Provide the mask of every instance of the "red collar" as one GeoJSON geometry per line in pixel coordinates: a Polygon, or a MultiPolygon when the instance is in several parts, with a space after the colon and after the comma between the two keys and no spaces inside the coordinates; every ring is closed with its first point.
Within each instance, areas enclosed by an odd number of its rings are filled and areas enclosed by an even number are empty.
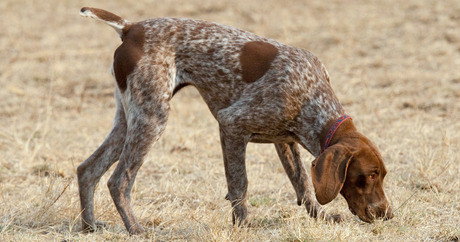
{"type": "Polygon", "coordinates": [[[326,137],[324,144],[321,148],[322,148],[322,151],[326,150],[328,148],[331,141],[334,135],[338,128],[345,120],[350,119],[351,119],[351,117],[347,115],[344,115],[342,116],[336,120],[336,122],[332,125],[327,134],[326,137]]]}

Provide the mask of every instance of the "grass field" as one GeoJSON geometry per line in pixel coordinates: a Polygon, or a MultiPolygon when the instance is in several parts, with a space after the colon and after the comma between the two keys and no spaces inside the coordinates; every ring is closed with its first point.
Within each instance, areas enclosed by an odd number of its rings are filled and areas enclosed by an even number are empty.
{"type": "MultiPolygon", "coordinates": [[[[180,240],[243,241],[366,240],[458,241],[460,235],[460,1],[415,1],[338,1],[267,0],[253,1],[174,0],[102,1],[53,1],[1,0],[0,7],[0,241],[47,240],[180,240]],[[285,174],[272,145],[249,144],[247,155],[249,186],[249,217],[252,227],[247,230],[231,227],[231,206],[224,198],[227,190],[216,122],[195,89],[187,87],[174,98],[167,129],[158,143],[154,146],[138,175],[132,196],[134,212],[148,232],[144,235],[129,237],[109,195],[106,185],[110,172],[103,177],[96,191],[95,202],[97,220],[107,221],[108,227],[91,234],[80,233],[79,199],[75,168],[98,147],[110,130],[114,113],[114,83],[109,72],[114,49],[121,43],[116,33],[107,26],[79,16],[80,8],[87,5],[107,9],[131,20],[142,20],[150,17],[175,16],[204,19],[238,27],[291,45],[308,49],[320,58],[328,69],[335,92],[359,129],[380,147],[388,170],[384,186],[395,211],[395,218],[389,221],[365,224],[349,212],[344,199],[339,197],[325,207],[329,212],[342,214],[346,220],[338,225],[310,219],[304,208],[297,206],[294,190],[285,174]]],[[[314,158],[304,150],[302,155],[307,169],[314,158]]]]}

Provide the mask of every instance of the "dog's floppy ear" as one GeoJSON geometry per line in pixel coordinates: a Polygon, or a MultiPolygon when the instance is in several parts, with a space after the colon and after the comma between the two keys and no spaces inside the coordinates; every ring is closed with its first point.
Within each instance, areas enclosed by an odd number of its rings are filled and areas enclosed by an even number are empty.
{"type": "Polygon", "coordinates": [[[345,181],[348,166],[352,157],[351,151],[343,145],[339,144],[335,144],[327,149],[312,162],[312,179],[317,199],[319,203],[323,205],[333,200],[338,194],[342,188],[345,181]]]}

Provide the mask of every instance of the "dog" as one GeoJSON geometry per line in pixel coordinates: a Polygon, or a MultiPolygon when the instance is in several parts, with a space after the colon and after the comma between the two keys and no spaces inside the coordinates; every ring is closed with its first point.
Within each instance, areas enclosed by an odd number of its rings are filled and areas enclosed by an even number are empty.
{"type": "Polygon", "coordinates": [[[99,224],[94,217],[94,191],[97,183],[110,166],[119,161],[108,183],[110,194],[129,234],[141,234],[144,230],[135,217],[130,204],[130,193],[137,173],[151,145],[158,140],[166,125],[171,99],[180,89],[188,85],[196,87],[218,122],[228,190],[226,197],[231,203],[233,224],[241,226],[247,224],[247,191],[248,183],[245,164],[245,150],[248,142],[263,143],[273,143],[284,168],[296,192],[298,205],[304,205],[311,217],[324,219],[328,221],[342,221],[341,215],[329,215],[321,206],[332,201],[340,192],[347,201],[350,211],[367,223],[377,218],[390,219],[394,216],[381,184],[387,172],[381,155],[375,145],[355,128],[352,120],[345,112],[332,89],[328,73],[317,57],[305,50],[288,46],[267,38],[260,37],[249,32],[211,22],[181,18],[157,18],[139,22],[131,22],[105,10],[86,7],[81,9],[81,15],[101,20],[115,29],[123,43],[115,51],[112,71],[116,84],[116,113],[112,130],[99,148],[77,168],[79,191],[82,213],[83,231],[94,231],[99,224]],[[299,144],[317,158],[312,163],[312,178],[310,179],[300,159],[299,144]]]}

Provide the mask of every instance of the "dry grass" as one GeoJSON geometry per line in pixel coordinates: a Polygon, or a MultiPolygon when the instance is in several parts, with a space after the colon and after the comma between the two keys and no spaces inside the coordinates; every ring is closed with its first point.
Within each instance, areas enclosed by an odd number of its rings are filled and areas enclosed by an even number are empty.
{"type": "MultiPolygon", "coordinates": [[[[460,1],[363,1],[275,1],[214,1],[210,0],[172,1],[139,0],[134,2],[120,1],[51,1],[1,0],[0,8],[0,241],[43,240],[212,240],[216,241],[237,240],[446,240],[457,241],[460,236],[460,149],[460,1]],[[328,211],[342,213],[347,221],[340,224],[329,224],[309,218],[305,210],[296,205],[294,192],[271,145],[249,145],[247,158],[249,182],[250,220],[253,225],[249,230],[231,227],[230,205],[224,198],[226,187],[216,122],[195,90],[188,87],[175,97],[167,131],[153,148],[139,174],[133,193],[135,213],[149,232],[144,236],[128,237],[105,186],[109,173],[102,178],[95,200],[97,219],[108,222],[108,228],[92,234],[79,234],[79,206],[75,168],[96,149],[110,129],[114,112],[113,83],[109,70],[113,51],[120,42],[111,28],[78,16],[79,8],[85,5],[106,8],[132,20],[161,16],[179,16],[206,19],[238,27],[310,50],[322,59],[328,68],[336,93],[361,131],[371,138],[380,148],[389,171],[385,185],[396,212],[393,221],[363,224],[348,211],[344,199],[340,197],[327,206],[328,211]]],[[[304,152],[305,165],[309,167],[312,156],[304,152]]]]}

